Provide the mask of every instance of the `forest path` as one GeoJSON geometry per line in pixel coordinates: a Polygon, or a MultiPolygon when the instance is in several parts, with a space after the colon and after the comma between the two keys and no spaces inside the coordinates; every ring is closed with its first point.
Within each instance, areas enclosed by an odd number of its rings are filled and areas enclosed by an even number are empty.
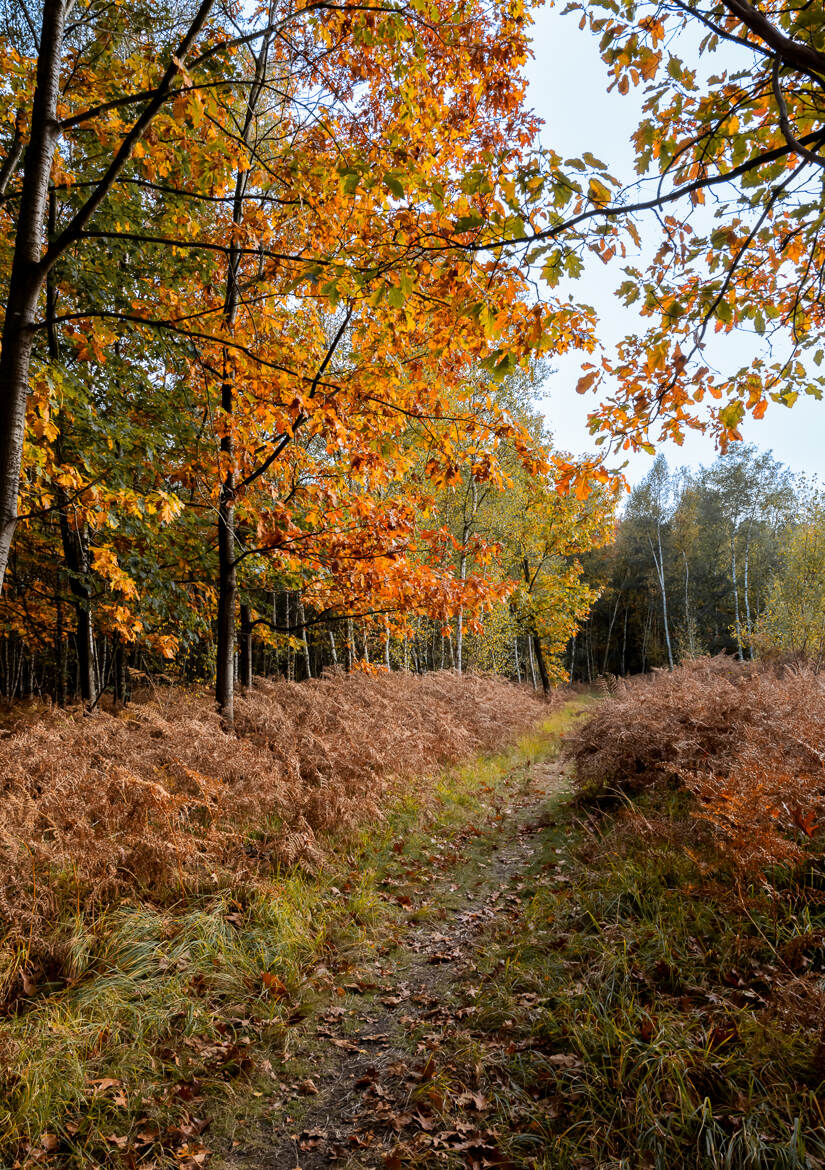
{"type": "MultiPolygon", "coordinates": [[[[280,1081],[261,1134],[236,1145],[225,1165],[240,1170],[316,1170],[331,1166],[349,1170],[440,1165],[477,1167],[518,1165],[499,1146],[502,1111],[523,1129],[523,1103],[508,1098],[525,1096],[506,1070],[517,1050],[497,999],[496,942],[522,929],[522,911],[548,870],[563,878],[563,850],[552,836],[553,806],[566,785],[557,759],[558,733],[546,733],[533,759],[504,769],[477,788],[460,824],[432,820],[425,833],[399,837],[390,844],[391,861],[378,881],[378,898],[399,908],[382,937],[329,973],[333,993],[325,1008],[295,1027],[286,1063],[288,1081],[280,1081]],[[487,1118],[495,1099],[496,1124],[487,1118]]],[[[553,718],[554,726],[566,726],[582,707],[574,701],[553,718]]]]}

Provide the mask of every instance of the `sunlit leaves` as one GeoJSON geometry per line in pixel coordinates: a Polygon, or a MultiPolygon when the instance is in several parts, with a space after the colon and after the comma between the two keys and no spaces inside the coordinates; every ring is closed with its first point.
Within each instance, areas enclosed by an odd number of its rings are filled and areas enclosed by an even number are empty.
{"type": "MultiPolygon", "coordinates": [[[[625,338],[608,364],[612,382],[581,381],[601,394],[590,428],[624,448],[645,448],[658,437],[681,441],[689,428],[710,430],[723,447],[738,436],[746,413],[760,419],[772,403],[791,403],[799,392],[824,392],[820,374],[810,377],[825,322],[819,278],[825,259],[821,167],[794,147],[786,129],[812,143],[825,115],[824,69],[807,76],[795,44],[812,45],[812,29],[824,29],[821,11],[780,5],[769,16],[784,37],[775,80],[770,75],[777,39],[760,42],[761,33],[740,23],[741,12],[726,1],[705,15],[700,55],[718,54],[717,66],[674,54],[678,37],[695,26],[690,7],[678,4],[625,6],[606,1],[569,6],[582,14],[582,28],[596,36],[613,85],[623,94],[636,86],[643,90],[643,118],[634,136],[637,174],[651,181],[613,201],[605,174],[585,178],[589,208],[584,227],[558,238],[542,274],[554,287],[564,278],[566,255],[586,245],[604,261],[624,254],[624,236],[645,253],[647,270],[626,269],[617,293],[627,305],[638,304],[648,330],[625,338]],[[753,357],[737,369],[741,355],[729,359],[725,339],[736,333],[748,337],[753,357]],[[631,210],[647,199],[657,205],[658,221],[631,210]],[[775,88],[778,84],[788,116],[783,131],[775,88]],[[739,38],[735,58],[725,41],[739,38]],[[741,50],[743,40],[755,46],[750,57],[741,50]],[[617,208],[624,202],[630,211],[624,219],[617,208]]],[[[575,221],[584,209],[571,184],[566,212],[575,221]]],[[[565,164],[580,173],[601,161],[586,154],[565,164]]]]}

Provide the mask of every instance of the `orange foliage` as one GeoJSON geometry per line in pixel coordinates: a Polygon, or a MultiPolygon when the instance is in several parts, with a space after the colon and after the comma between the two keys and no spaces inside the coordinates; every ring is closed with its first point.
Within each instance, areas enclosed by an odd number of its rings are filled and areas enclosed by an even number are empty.
{"type": "Polygon", "coordinates": [[[162,688],[149,700],[118,716],[100,713],[94,717],[54,714],[5,738],[0,745],[3,790],[0,799],[0,914],[6,925],[6,947],[29,947],[29,961],[61,960],[54,924],[67,904],[79,909],[136,893],[154,901],[231,885],[235,892],[277,863],[316,865],[332,832],[339,837],[367,819],[378,820],[402,778],[406,789],[414,776],[423,791],[437,770],[482,751],[489,751],[546,715],[547,707],[527,691],[492,679],[441,672],[418,676],[407,673],[346,675],[336,672],[306,683],[265,682],[237,703],[238,737],[226,735],[207,695],[162,688]]]}
{"type": "Polygon", "coordinates": [[[807,856],[825,815],[825,679],[803,666],[768,669],[721,656],[682,664],[671,673],[663,671],[617,683],[614,695],[571,737],[566,751],[575,764],[579,784],[585,791],[616,790],[631,792],[670,781],[685,786],[697,799],[696,815],[709,823],[724,853],[741,869],[756,871],[779,862],[799,862],[807,856]]]}

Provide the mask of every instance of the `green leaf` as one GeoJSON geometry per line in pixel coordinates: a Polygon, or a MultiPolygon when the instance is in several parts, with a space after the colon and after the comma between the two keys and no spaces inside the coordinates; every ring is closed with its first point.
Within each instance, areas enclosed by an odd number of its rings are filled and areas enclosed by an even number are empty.
{"type": "Polygon", "coordinates": [[[405,198],[405,189],[402,183],[397,176],[388,173],[383,176],[383,180],[385,185],[393,196],[399,200],[405,198]]]}
{"type": "Polygon", "coordinates": [[[524,220],[520,216],[514,215],[507,217],[504,227],[506,234],[511,237],[523,237],[526,233],[526,225],[524,220]]]}
{"type": "Polygon", "coordinates": [[[731,430],[735,429],[744,416],[745,410],[743,403],[739,401],[734,401],[719,409],[719,417],[725,427],[731,430]]]}
{"type": "Polygon", "coordinates": [[[483,216],[476,214],[470,214],[470,215],[459,217],[454,226],[455,233],[461,233],[472,230],[480,226],[484,221],[483,216]]]}
{"type": "Polygon", "coordinates": [[[464,193],[470,195],[478,193],[483,188],[488,191],[490,187],[489,176],[485,170],[479,168],[472,170],[465,174],[461,182],[461,188],[464,193]]]}
{"type": "Polygon", "coordinates": [[[339,291],[335,282],[330,282],[322,286],[321,291],[328,299],[333,308],[337,307],[340,299],[339,291]]]}
{"type": "Polygon", "coordinates": [[[555,287],[559,281],[563,271],[563,264],[562,255],[559,249],[555,249],[552,253],[542,268],[541,273],[541,277],[551,287],[555,287]]]}
{"type": "Polygon", "coordinates": [[[517,357],[512,353],[505,353],[501,360],[497,362],[493,369],[493,373],[496,378],[501,379],[505,377],[517,367],[518,363],[517,357]]]}

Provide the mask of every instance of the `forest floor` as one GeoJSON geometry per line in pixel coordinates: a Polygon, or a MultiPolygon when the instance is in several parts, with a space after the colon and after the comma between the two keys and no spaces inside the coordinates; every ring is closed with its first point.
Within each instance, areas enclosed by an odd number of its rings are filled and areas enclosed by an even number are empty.
{"type": "MultiPolygon", "coordinates": [[[[77,926],[70,945],[79,974],[74,981],[30,993],[0,1020],[0,1168],[60,1170],[426,1170],[814,1170],[825,1167],[825,872],[814,856],[802,873],[772,871],[771,881],[748,882],[730,866],[688,792],[664,780],[641,792],[586,794],[564,773],[563,736],[578,726],[598,744],[594,727],[615,700],[580,696],[559,702],[533,730],[511,738],[498,755],[480,755],[397,790],[368,827],[340,837],[314,871],[275,863],[269,876],[167,905],[128,900],[77,926]]],[[[633,730],[651,700],[646,690],[628,727],[633,730]]]]}
{"type": "MultiPolygon", "coordinates": [[[[262,1114],[255,1129],[238,1126],[221,1167],[281,1170],[442,1165],[515,1166],[542,1141],[535,1098],[544,1095],[541,1086],[520,1087],[515,1070],[527,1046],[514,1016],[529,1016],[538,1001],[534,991],[515,991],[512,1003],[499,1000],[506,963],[496,945],[522,928],[523,907],[535,895],[535,882],[567,882],[554,809],[567,785],[557,758],[558,732],[586,708],[586,700],[568,703],[548,724],[532,752],[483,770],[470,792],[444,794],[440,810],[415,832],[407,823],[385,842],[375,879],[381,902],[392,911],[381,915],[381,928],[314,973],[329,986],[329,998],[291,1030],[287,1049],[272,1063],[273,1088],[260,1099],[262,1114]]],[[[562,1053],[549,1061],[563,1065],[571,1059],[562,1053]]]]}

